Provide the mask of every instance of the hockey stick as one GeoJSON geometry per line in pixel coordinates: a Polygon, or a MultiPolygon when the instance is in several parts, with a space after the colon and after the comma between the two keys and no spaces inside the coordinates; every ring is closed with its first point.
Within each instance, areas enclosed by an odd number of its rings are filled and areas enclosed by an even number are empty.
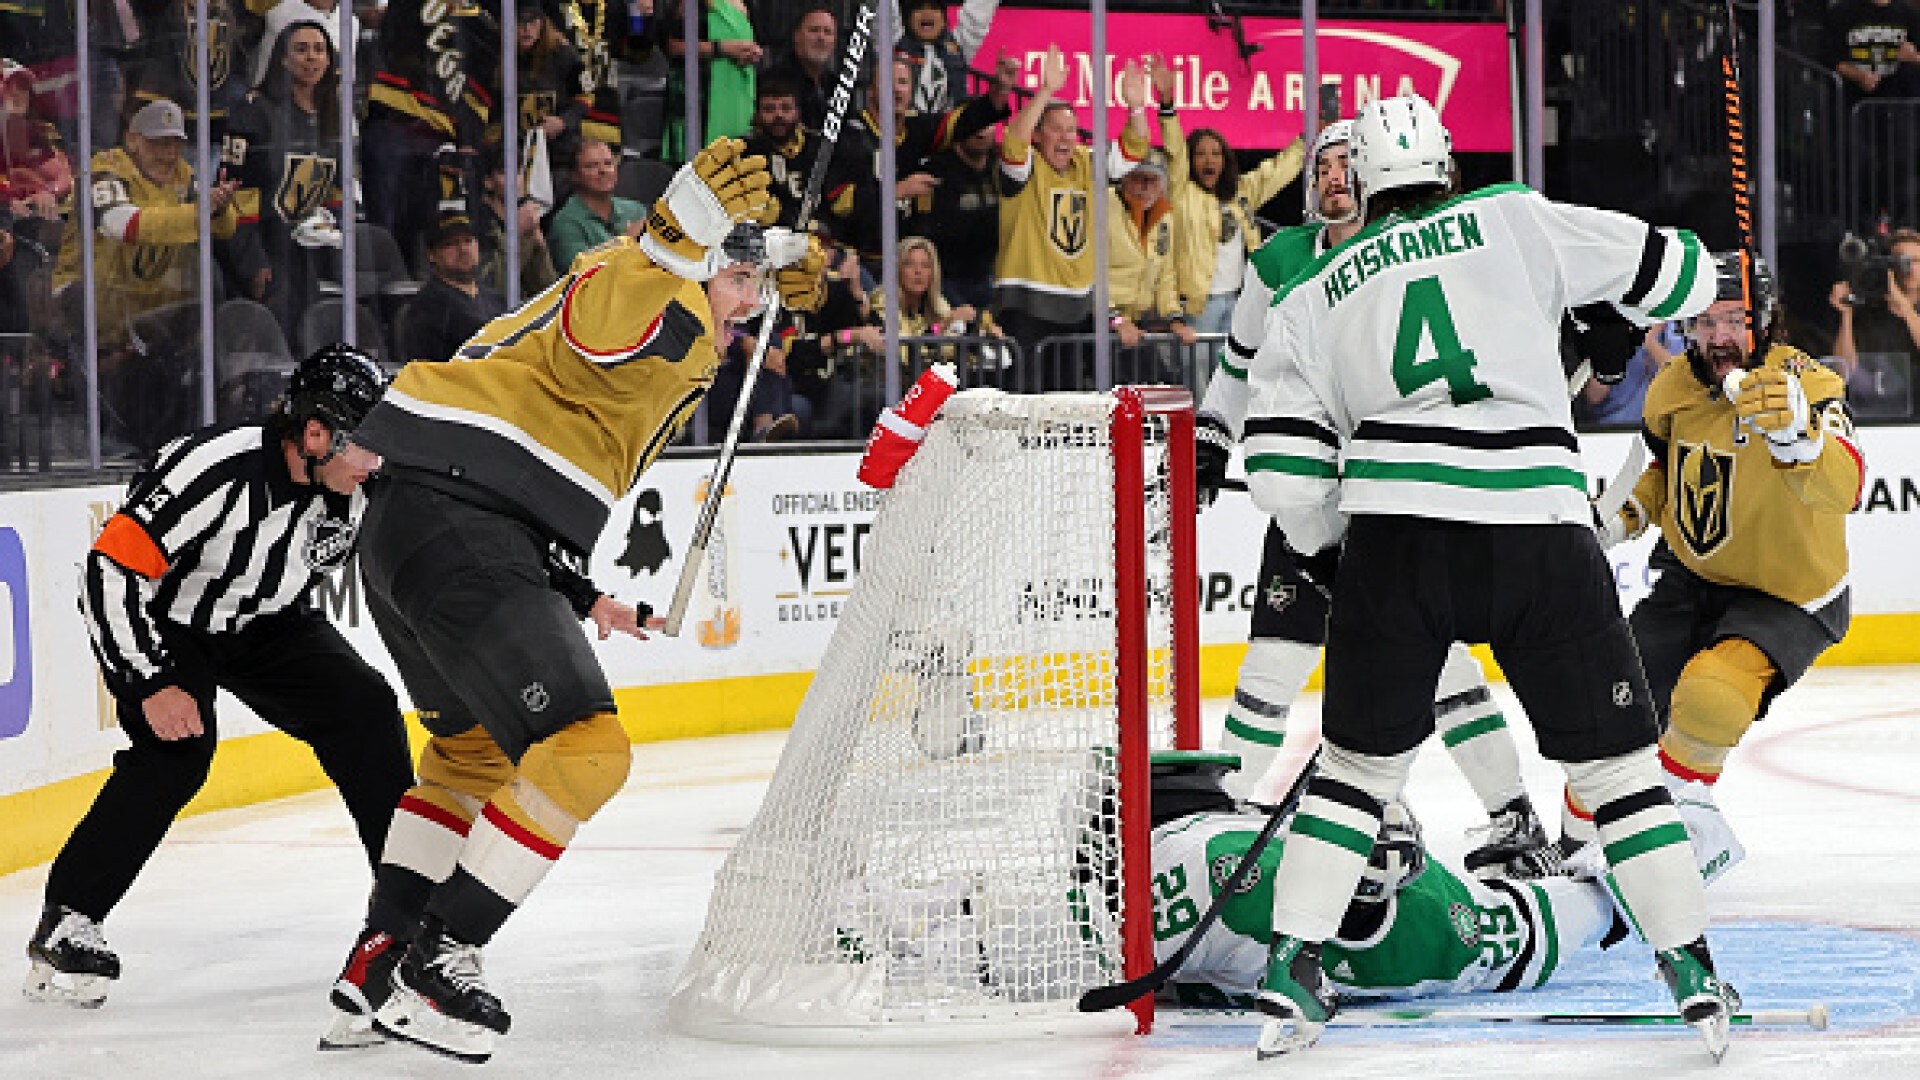
{"type": "Polygon", "coordinates": [[[1630,495],[1639,476],[1645,471],[1647,460],[1647,450],[1644,439],[1636,434],[1633,439],[1625,460],[1601,496],[1595,503],[1595,514],[1599,521],[1606,522],[1619,513],[1630,495]]]}
{"type": "MultiPolygon", "coordinates": [[[[1480,1010],[1465,1008],[1356,1008],[1340,1011],[1328,1022],[1328,1027],[1383,1028],[1493,1024],[1524,1026],[1681,1026],[1687,1022],[1676,1013],[1602,1012],[1535,1012],[1480,1010]]],[[[1825,1003],[1815,1003],[1805,1009],[1770,1009],[1735,1013],[1730,1020],[1734,1026],[1782,1026],[1826,1030],[1830,1017],[1825,1003]]],[[[1220,1027],[1237,1026],[1267,1020],[1263,1013],[1235,1010],[1221,1013],[1184,1013],[1168,1025],[1174,1027],[1220,1027]]]]}
{"type": "MultiPolygon", "coordinates": [[[[667,636],[678,636],[700,574],[750,406],[750,395],[763,365],[779,309],[779,294],[772,274],[762,286],[762,312],[754,351],[746,368],[724,442],[715,464],[663,628],[667,636]]],[[[822,127],[822,143],[809,174],[793,229],[804,236],[818,204],[846,114],[860,80],[861,69],[873,31],[874,1],[865,0],[852,22],[839,73],[822,127]]]]}
{"type": "Polygon", "coordinates": [[[1170,956],[1146,974],[1124,982],[1090,989],[1081,996],[1077,1007],[1083,1012],[1100,1012],[1124,1006],[1145,995],[1156,992],[1176,974],[1220,916],[1227,900],[1238,894],[1257,863],[1258,858],[1303,794],[1316,765],[1320,751],[1317,747],[1289,789],[1271,812],[1265,825],[1241,856],[1234,871],[1218,889],[1211,904],[1195,925],[1184,943],[1170,956]]]}
{"type": "Polygon", "coordinates": [[[1760,346],[1760,315],[1755,309],[1755,248],[1744,133],[1744,115],[1739,62],[1740,38],[1734,0],[1726,0],[1725,7],[1728,37],[1726,52],[1721,64],[1725,102],[1725,116],[1735,218],[1740,234],[1742,303],[1746,315],[1748,356],[1752,356],[1760,346]]]}

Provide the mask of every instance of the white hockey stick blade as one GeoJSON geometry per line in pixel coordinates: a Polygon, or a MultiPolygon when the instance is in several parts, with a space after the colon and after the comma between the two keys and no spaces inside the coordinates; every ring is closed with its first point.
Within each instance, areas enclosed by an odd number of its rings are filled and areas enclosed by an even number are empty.
{"type": "Polygon", "coordinates": [[[1647,451],[1643,437],[1634,435],[1626,459],[1595,505],[1597,515],[1602,522],[1607,521],[1619,513],[1632,491],[1639,476],[1644,472],[1647,462],[1647,451]]]}

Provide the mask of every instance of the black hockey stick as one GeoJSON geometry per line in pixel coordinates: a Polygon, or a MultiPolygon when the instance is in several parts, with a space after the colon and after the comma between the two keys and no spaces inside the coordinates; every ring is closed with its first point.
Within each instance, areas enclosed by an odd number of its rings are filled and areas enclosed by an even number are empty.
{"type": "MultiPolygon", "coordinates": [[[[779,308],[779,294],[772,274],[762,287],[762,312],[755,348],[744,374],[729,426],[713,471],[666,618],[664,632],[669,636],[679,635],[713,531],[750,406],[750,395],[764,362],[779,308]]],[[[794,226],[795,232],[805,235],[818,203],[848,109],[853,99],[872,34],[875,9],[873,0],[866,0],[856,13],[822,127],[823,140],[809,175],[794,226]]]]}
{"type": "Polygon", "coordinates": [[[1755,309],[1755,263],[1756,255],[1746,153],[1742,85],[1739,63],[1740,38],[1734,0],[1724,0],[1728,39],[1721,65],[1725,103],[1725,118],[1733,195],[1734,214],[1740,237],[1742,301],[1746,316],[1748,352],[1750,356],[1758,351],[1760,343],[1760,314],[1755,309]]]}
{"type": "Polygon", "coordinates": [[[1120,983],[1090,989],[1081,996],[1077,1006],[1081,1012],[1101,1012],[1124,1006],[1145,995],[1156,992],[1176,974],[1220,916],[1227,900],[1238,894],[1257,863],[1258,858],[1302,796],[1317,764],[1320,751],[1316,749],[1288,791],[1271,812],[1264,827],[1241,856],[1234,871],[1217,891],[1212,902],[1193,928],[1185,942],[1170,956],[1145,975],[1120,983]]]}
{"type": "MultiPolygon", "coordinates": [[[[1327,1025],[1340,1028],[1390,1028],[1476,1025],[1669,1027],[1687,1024],[1683,1017],[1674,1012],[1542,1012],[1469,1008],[1362,1008],[1342,1009],[1327,1025]]],[[[1762,1009],[1733,1013],[1729,1022],[1734,1026],[1781,1026],[1826,1030],[1831,1016],[1825,1003],[1815,1003],[1806,1008],[1762,1009]]],[[[1270,1018],[1253,1010],[1209,1011],[1184,1011],[1169,1019],[1169,1027],[1210,1028],[1231,1028],[1253,1023],[1263,1023],[1270,1018]]]]}

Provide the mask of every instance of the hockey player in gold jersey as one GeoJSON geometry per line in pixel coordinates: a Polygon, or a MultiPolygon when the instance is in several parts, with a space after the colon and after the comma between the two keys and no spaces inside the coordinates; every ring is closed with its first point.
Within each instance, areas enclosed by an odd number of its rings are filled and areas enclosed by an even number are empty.
{"type": "Polygon", "coordinates": [[[1659,756],[1673,783],[1717,781],[1730,751],[1776,695],[1795,683],[1823,650],[1842,639],[1850,619],[1846,517],[1858,500],[1865,470],[1839,375],[1788,345],[1768,340],[1774,285],[1763,263],[1755,271],[1760,352],[1750,353],[1737,254],[1717,256],[1720,299],[1694,320],[1685,362],[1671,364],[1650,383],[1644,410],[1644,435],[1653,459],[1615,519],[1600,523],[1614,542],[1658,525],[1664,537],[1651,562],[1662,576],[1629,618],[1664,728],[1659,756]]]}
{"type": "Polygon", "coordinates": [[[521,308],[488,324],[446,364],[410,364],[354,437],[386,458],[388,477],[370,498],[361,550],[368,605],[431,737],[419,759],[419,783],[402,798],[386,839],[366,926],[333,992],[338,1017],[322,1048],[401,1037],[465,1061],[485,1061],[510,1017],[482,980],[479,952],[563,853],[579,826],[618,792],[628,775],[629,745],[608,683],[578,622],[591,617],[602,639],[617,630],[644,639],[649,612],[603,596],[569,564],[590,552],[612,508],[678,429],[711,384],[726,323],[745,317],[759,301],[758,274],[773,269],[785,305],[805,311],[818,307],[824,258],[816,240],[757,225],[776,216],[766,161],[724,138],[694,156],[656,201],[642,237],[618,239],[579,255],[565,277],[521,308]]]}

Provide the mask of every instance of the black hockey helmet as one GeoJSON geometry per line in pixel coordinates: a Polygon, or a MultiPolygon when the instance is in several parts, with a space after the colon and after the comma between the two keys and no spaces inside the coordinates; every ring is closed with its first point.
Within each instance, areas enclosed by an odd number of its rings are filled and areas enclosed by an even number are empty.
{"type": "MultiPolygon", "coordinates": [[[[1753,312],[1756,346],[1745,358],[1744,365],[1749,368],[1757,366],[1764,358],[1778,295],[1776,281],[1768,264],[1757,256],[1737,249],[1712,254],[1715,276],[1715,301],[1748,301],[1753,312]],[[1753,294],[1747,297],[1743,284],[1744,260],[1751,259],[1753,294]]],[[[1713,366],[1706,357],[1703,343],[1691,323],[1687,337],[1687,360],[1696,377],[1703,385],[1714,386],[1713,366]]]]}
{"type": "Polygon", "coordinates": [[[1172,820],[1198,813],[1233,813],[1238,809],[1235,802],[1222,785],[1223,777],[1241,767],[1240,755],[1230,753],[1174,750],[1154,752],[1151,757],[1150,802],[1152,827],[1156,828],[1172,820]]]}
{"type": "Polygon", "coordinates": [[[378,401],[389,381],[377,361],[352,344],[336,343],[319,348],[296,367],[289,379],[281,409],[286,431],[295,438],[310,418],[321,421],[333,435],[333,445],[326,456],[308,461],[310,466],[326,462],[343,450],[348,436],[378,401]]]}

